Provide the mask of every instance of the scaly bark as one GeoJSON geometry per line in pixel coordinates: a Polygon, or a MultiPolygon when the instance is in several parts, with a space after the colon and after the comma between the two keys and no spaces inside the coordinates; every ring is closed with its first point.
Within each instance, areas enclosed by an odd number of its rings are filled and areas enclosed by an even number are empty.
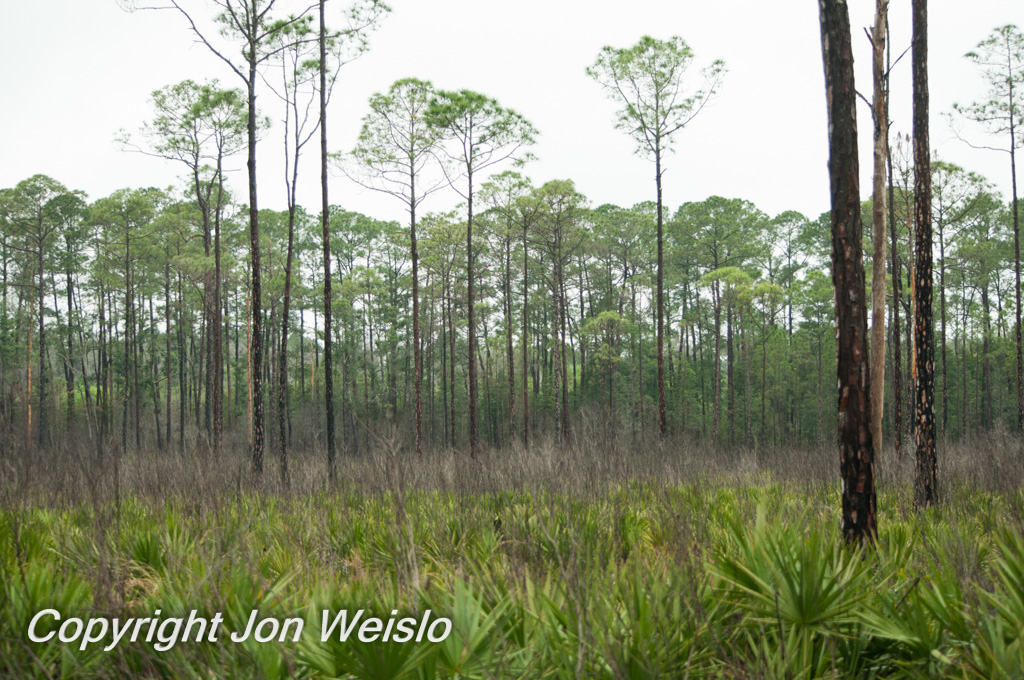
{"type": "Polygon", "coordinates": [[[848,6],[841,0],[819,0],[819,4],[829,120],[829,167],[831,194],[832,276],[835,292],[837,323],[838,431],[842,485],[842,532],[847,543],[873,541],[877,534],[876,496],[874,485],[874,448],[870,427],[870,388],[864,270],[862,256],[862,231],[859,190],[859,172],[856,119],[856,98],[848,6]]]}
{"type": "Polygon", "coordinates": [[[932,324],[932,268],[931,174],[929,140],[929,99],[927,53],[927,0],[912,0],[913,24],[912,62],[913,82],[913,121],[915,245],[915,316],[914,320],[916,392],[915,397],[915,432],[916,454],[915,504],[919,508],[933,505],[937,500],[934,404],[934,334],[932,324]]]}

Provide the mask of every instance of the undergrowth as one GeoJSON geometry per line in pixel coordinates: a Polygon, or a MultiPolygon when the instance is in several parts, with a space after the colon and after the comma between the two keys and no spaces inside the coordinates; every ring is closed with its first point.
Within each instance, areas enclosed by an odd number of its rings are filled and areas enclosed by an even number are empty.
{"type": "Polygon", "coordinates": [[[946,488],[942,505],[919,514],[910,510],[910,486],[897,480],[879,494],[880,535],[874,548],[843,547],[838,526],[839,489],[834,481],[796,482],[764,470],[727,478],[710,474],[688,481],[657,477],[560,489],[555,485],[488,490],[342,485],[333,490],[278,495],[248,483],[216,494],[147,496],[137,490],[55,503],[38,490],[9,495],[0,513],[0,673],[10,677],[114,677],[395,678],[843,678],[920,677],[1019,678],[1024,674],[1024,491],[980,491],[963,482],[946,488]],[[300,642],[180,643],[163,652],[148,642],[122,643],[107,653],[98,645],[29,642],[26,633],[32,615],[51,606],[65,615],[113,617],[223,613],[226,630],[240,630],[254,608],[264,617],[303,617],[307,622],[300,642]],[[443,643],[373,643],[320,641],[320,612],[343,610],[418,616],[427,610],[452,620],[452,634],[443,643]]]}

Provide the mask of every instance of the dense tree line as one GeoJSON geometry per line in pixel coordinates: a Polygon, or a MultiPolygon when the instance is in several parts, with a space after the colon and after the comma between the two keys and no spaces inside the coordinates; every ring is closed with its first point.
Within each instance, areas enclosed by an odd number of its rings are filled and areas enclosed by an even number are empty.
{"type": "MultiPolygon", "coordinates": [[[[128,188],[94,199],[40,174],[0,192],[0,427],[8,436],[44,448],[58,431],[85,433],[101,453],[113,441],[121,449],[182,449],[192,441],[220,450],[223,433],[252,447],[254,468],[262,470],[265,435],[278,452],[284,480],[295,421],[326,424],[326,448],[358,455],[376,438],[394,436],[414,450],[449,446],[467,452],[548,438],[564,446],[620,439],[638,444],[659,437],[708,441],[712,447],[806,445],[835,439],[836,298],[828,275],[836,209],[815,217],[788,210],[772,217],[742,198],[713,197],[672,207],[662,192],[663,154],[719,87],[725,66],[715,61],[703,71],[704,84],[686,91],[682,85],[694,56],[684,41],[643,39],[630,49],[604,48],[588,73],[624,105],[615,121],[655,165],[655,199],[624,208],[583,195],[569,178],[535,183],[524,172],[537,131],[522,115],[478,91],[437,89],[429,82],[406,78],[373,98],[352,151],[330,159],[353,180],[400,198],[409,215],[402,225],[353,212],[327,201],[326,103],[339,68],[366,48],[366,36],[388,9],[370,0],[348,9],[344,31],[325,27],[323,2],[298,15],[273,18],[274,1],[222,2],[222,37],[243,48],[237,64],[202,34],[182,4],[173,3],[199,39],[240,77],[245,90],[186,80],[152,93],[153,117],[121,141],[125,148],[178,162],[187,170],[179,188],[128,188]],[[283,119],[287,211],[257,208],[256,147],[269,148],[268,115],[283,119]],[[323,205],[314,213],[296,202],[303,148],[320,132],[323,205]],[[224,181],[225,163],[245,152],[249,173],[248,200],[231,194],[224,181]],[[428,212],[430,196],[444,191],[463,199],[457,210],[428,212]],[[277,94],[274,111],[256,112],[258,86],[277,94]],[[265,428],[264,403],[276,427],[265,428]]],[[[886,318],[882,436],[899,454],[920,399],[913,389],[933,343],[938,360],[934,421],[939,437],[964,437],[973,431],[1021,427],[1019,243],[1016,185],[1008,202],[981,176],[913,149],[898,136],[875,160],[877,206],[853,196],[850,233],[862,246],[875,328],[886,318]],[[915,298],[933,258],[921,249],[934,243],[935,321],[917,313],[915,298]]],[[[971,54],[992,87],[991,101],[955,108],[955,120],[982,123],[1007,145],[1014,174],[1024,73],[1024,40],[1015,27],[1003,27],[971,54]]],[[[883,79],[876,79],[876,135],[887,137],[883,79]]],[[[874,31],[876,76],[882,72],[883,19],[874,31]]],[[[318,425],[303,437],[323,438],[318,425]]]]}
{"type": "MultiPolygon", "coordinates": [[[[195,430],[212,439],[216,420],[243,434],[251,430],[251,274],[245,239],[244,208],[201,177],[199,196],[220,194],[209,220],[200,198],[175,190],[125,189],[92,202],[50,178],[35,175],[0,194],[2,424],[44,446],[52,429],[77,425],[100,437],[116,434],[125,446],[177,446],[195,430]],[[206,221],[217,222],[222,248],[219,280],[206,229],[206,221]],[[217,334],[223,351],[223,371],[212,364],[217,334]]],[[[658,434],[654,206],[593,205],[566,179],[535,186],[513,170],[484,182],[474,238],[480,419],[481,439],[491,447],[539,436],[573,441],[592,436],[641,439],[658,434]]],[[[669,431],[728,445],[808,444],[832,439],[833,289],[827,275],[828,213],[812,219],[791,211],[772,217],[743,199],[712,198],[679,206],[665,222],[665,295],[667,420],[669,431]]],[[[949,163],[934,164],[938,288],[937,341],[939,432],[958,437],[979,429],[1015,426],[1013,240],[1010,210],[984,179],[949,163]]],[[[360,451],[376,426],[416,427],[411,265],[408,227],[331,207],[335,374],[340,400],[336,408],[346,451],[360,451]]],[[[287,372],[286,414],[323,409],[323,278],[318,215],[297,206],[287,212],[260,210],[263,338],[271,358],[263,367],[264,389],[271,393],[283,367],[287,372]],[[290,229],[295,230],[288,340],[281,344],[290,229]]],[[[418,225],[423,440],[427,446],[468,446],[469,393],[466,218],[455,212],[423,214],[418,225]]],[[[897,262],[908,277],[912,195],[896,191],[897,262]]],[[[911,307],[907,279],[895,299],[905,316],[911,307]]],[[[913,337],[890,338],[908,356],[913,337]]],[[[885,414],[885,432],[892,432],[892,409],[885,414]]]]}

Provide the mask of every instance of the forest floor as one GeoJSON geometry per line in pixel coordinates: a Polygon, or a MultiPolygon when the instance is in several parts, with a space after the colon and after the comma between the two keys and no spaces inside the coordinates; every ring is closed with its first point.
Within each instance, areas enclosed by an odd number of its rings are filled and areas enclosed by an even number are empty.
{"type": "MultiPolygon", "coordinates": [[[[600,678],[1021,677],[1024,672],[1024,476],[1019,441],[1004,434],[941,447],[939,505],[921,513],[912,508],[912,456],[882,461],[878,497],[879,535],[875,546],[860,551],[841,545],[835,449],[712,452],[694,447],[656,445],[618,450],[560,452],[550,445],[486,452],[474,461],[438,451],[419,458],[394,450],[339,460],[339,484],[327,491],[322,451],[294,455],[290,487],[282,487],[270,454],[262,481],[252,478],[243,450],[228,450],[219,461],[204,455],[138,454],[100,459],[70,447],[0,463],[0,677],[86,677],[600,678]],[[160,643],[171,627],[114,644],[111,632],[98,643],[29,640],[32,617],[49,607],[67,618],[187,617],[223,615],[220,641],[160,643]],[[360,611],[368,617],[447,617],[452,629],[443,642],[362,642],[322,636],[322,612],[360,611]],[[260,618],[300,618],[305,624],[299,639],[232,642],[226,633],[244,630],[254,609],[260,618]]],[[[50,616],[37,622],[36,635],[57,631],[62,624],[50,616]]]]}

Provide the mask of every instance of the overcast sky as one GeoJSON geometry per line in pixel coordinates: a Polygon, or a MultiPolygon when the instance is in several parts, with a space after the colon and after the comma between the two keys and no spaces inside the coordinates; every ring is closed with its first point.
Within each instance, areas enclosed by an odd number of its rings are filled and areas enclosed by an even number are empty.
{"type": "MultiPolygon", "coordinates": [[[[371,51],[343,69],[328,115],[331,151],[351,150],[370,96],[402,77],[426,78],[442,89],[475,89],[520,112],[541,131],[534,152],[538,159],[523,170],[537,185],[552,179],[572,179],[593,204],[613,203],[625,206],[654,198],[653,164],[634,155],[632,140],[612,127],[615,105],[584,72],[604,45],[627,47],[643,35],[684,37],[696,54],[693,76],[712,59],[724,59],[729,71],[717,99],[675,138],[676,153],[667,159],[664,195],[668,207],[714,195],[749,199],[771,216],[792,208],[813,217],[828,209],[827,129],[817,4],[811,0],[632,0],[389,0],[393,10],[371,41],[371,51]]],[[[134,131],[153,114],[148,97],[153,90],[186,79],[219,78],[223,86],[240,87],[242,82],[201,45],[197,45],[182,17],[173,11],[124,12],[114,0],[2,0],[0,18],[5,34],[0,44],[0,93],[0,188],[41,172],[96,199],[123,187],[180,185],[182,166],[119,150],[113,139],[119,128],[134,131]]],[[[944,117],[954,101],[969,102],[983,95],[984,86],[973,66],[962,56],[999,25],[1024,25],[1024,1],[1011,0],[932,0],[930,7],[931,140],[940,157],[986,175],[1008,197],[1010,181],[1006,154],[973,150],[954,138],[944,117]]],[[[259,147],[260,207],[284,208],[280,134],[274,130],[259,147]]],[[[330,201],[384,219],[404,219],[399,202],[333,177],[330,201]]],[[[869,43],[862,30],[873,22],[873,1],[851,1],[858,90],[871,96],[869,43]]],[[[894,70],[892,113],[894,131],[910,132],[910,54],[894,70]]],[[[298,200],[315,213],[319,205],[318,150],[314,145],[304,159],[298,200]]],[[[863,198],[870,194],[870,111],[863,103],[858,110],[863,198]]],[[[910,39],[909,1],[894,0],[890,16],[895,53],[903,52],[910,39]]],[[[423,210],[446,210],[458,201],[453,191],[431,195],[423,210]]],[[[281,117],[275,97],[266,92],[257,100],[261,110],[275,120],[281,117]]],[[[232,185],[244,195],[244,154],[233,163],[232,185]]],[[[183,0],[203,20],[213,15],[213,5],[203,0],[183,0]]],[[[327,15],[341,11],[341,0],[330,1],[327,15]]]]}

